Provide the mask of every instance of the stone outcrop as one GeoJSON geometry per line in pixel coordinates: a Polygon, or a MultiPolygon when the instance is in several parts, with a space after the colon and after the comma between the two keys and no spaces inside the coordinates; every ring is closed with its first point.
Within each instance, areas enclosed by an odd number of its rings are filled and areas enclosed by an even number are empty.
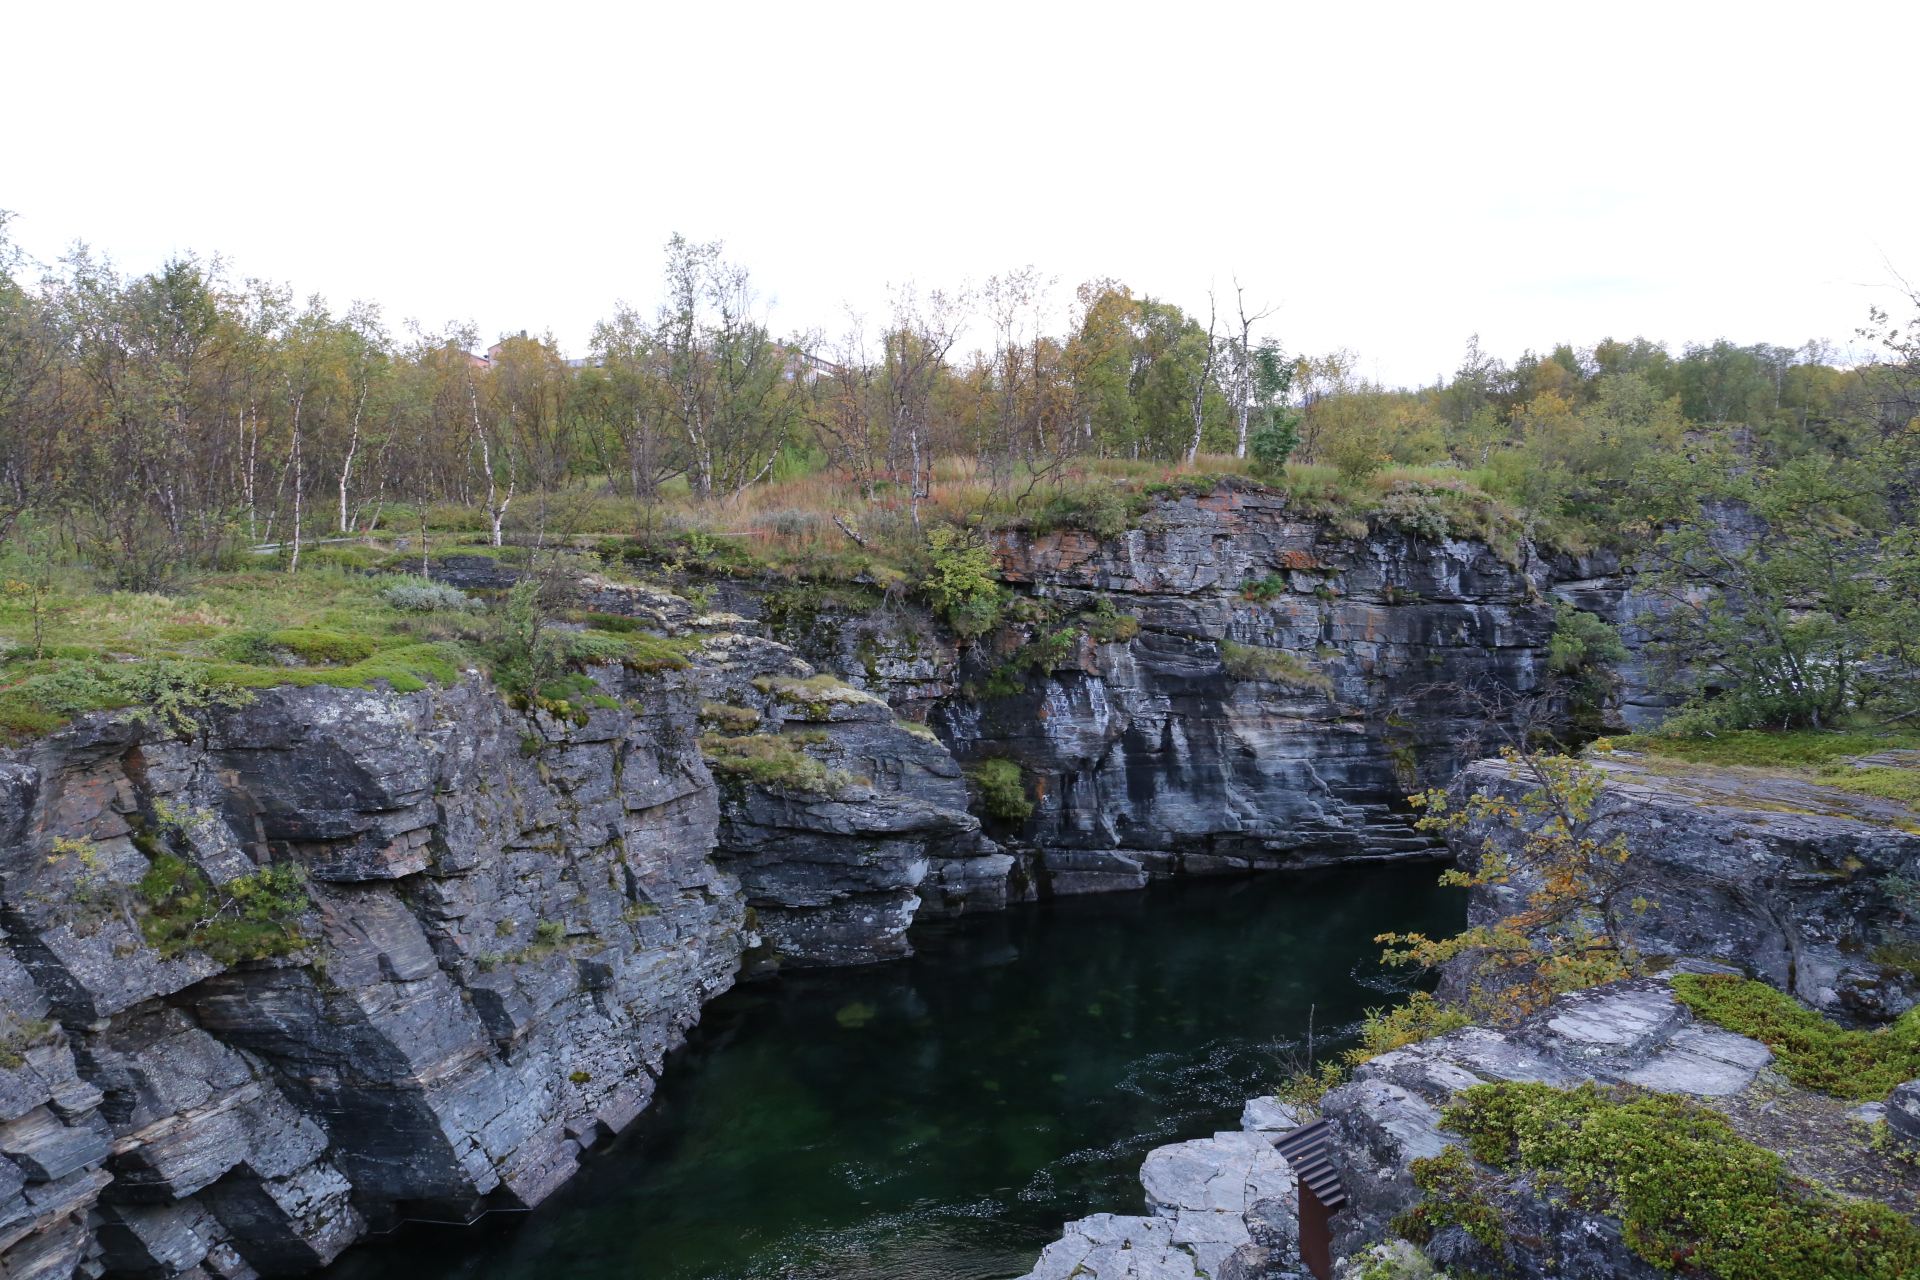
{"type": "MultiPolygon", "coordinates": [[[[1389,1236],[1389,1220],[1419,1201],[1409,1164],[1464,1142],[1442,1127],[1441,1111],[1458,1091],[1483,1082],[1532,1081],[1564,1088],[1589,1080],[1691,1095],[1702,1100],[1730,1099],[1753,1086],[1773,1057],[1766,1045],[1696,1021],[1673,997],[1663,978],[1629,980],[1568,995],[1508,1032],[1475,1026],[1379,1056],[1355,1069],[1353,1081],[1327,1093],[1320,1107],[1333,1126],[1328,1152],[1348,1197],[1347,1207],[1333,1218],[1335,1257],[1350,1256],[1389,1236]]],[[[1667,1273],[1628,1250],[1618,1221],[1546,1196],[1523,1192],[1498,1205],[1508,1219],[1507,1275],[1592,1280],[1657,1277],[1667,1273]]],[[[1458,1226],[1440,1231],[1425,1249],[1430,1259],[1449,1268],[1492,1271],[1498,1264],[1458,1226]]],[[[1720,967],[1696,963],[1688,968],[1714,972],[1720,967]]]]}
{"type": "Polygon", "coordinates": [[[1494,683],[1524,691],[1538,683],[1552,624],[1551,567],[1521,544],[1509,563],[1480,541],[1423,538],[1390,529],[1351,535],[1288,507],[1282,493],[1231,481],[1212,494],[1159,501],[1137,528],[1114,540],[1075,530],[995,535],[1006,580],[1067,618],[1102,607],[1137,620],[1138,635],[1104,644],[1084,637],[1044,669],[1025,669],[1013,696],[984,693],[991,672],[1064,622],[1012,628],[967,645],[907,607],[863,611],[825,596],[803,610],[734,599],[729,603],[821,668],[927,722],[962,761],[1005,757],[1021,765],[1037,808],[1025,824],[990,826],[1042,895],[1132,888],[1158,877],[1435,855],[1435,844],[1408,827],[1400,800],[1409,785],[1447,781],[1462,760],[1459,744],[1484,728],[1484,712],[1465,691],[1494,683]]]}
{"type": "Polygon", "coordinates": [[[1102,1213],[1065,1224],[1063,1238],[1046,1247],[1028,1280],[1305,1280],[1298,1255],[1296,1179],[1286,1160],[1274,1150],[1274,1141],[1299,1122],[1289,1109],[1269,1098],[1251,1100],[1244,1111],[1241,1130],[1157,1148],[1147,1155],[1141,1174],[1148,1214],[1137,1216],[1102,1213]]]}
{"type": "Polygon", "coordinates": [[[1011,859],[979,835],[979,820],[967,811],[966,783],[954,758],[922,724],[897,721],[885,700],[817,672],[782,643],[737,632],[709,637],[695,669],[711,720],[783,739],[799,754],[825,768],[823,782],[802,776],[760,779],[720,769],[722,807],[716,859],[739,879],[763,946],[752,959],[757,966],[859,964],[907,955],[906,930],[925,903],[920,890],[931,874],[932,916],[1003,907],[1011,859]]]}
{"type": "Polygon", "coordinates": [[[512,711],[481,678],[411,694],[321,687],[270,689],[186,732],[155,717],[89,714],[1,763],[0,966],[0,1266],[7,1276],[291,1274],[327,1262],[364,1230],[408,1216],[464,1221],[487,1208],[534,1205],[572,1174],[581,1150],[622,1127],[649,1102],[662,1061],[710,997],[731,983],[746,936],[738,883],[712,860],[719,804],[696,742],[698,687],[686,672],[640,674],[612,665],[593,670],[609,706],[572,719],[512,711]],[[311,908],[295,923],[308,941],[291,955],[221,965],[197,950],[163,955],[136,925],[136,884],[160,852],[184,858],[213,886],[227,885],[270,862],[304,867],[311,908]]]}
{"type": "MultiPolygon", "coordinates": [[[[275,688],[191,724],[151,715],[93,713],[0,762],[0,1276],[291,1274],[326,1262],[366,1229],[536,1204],[649,1102],[666,1052],[741,968],[858,963],[905,954],[909,924],[1041,896],[1136,888],[1157,877],[1441,854],[1398,811],[1405,787],[1449,777],[1481,713],[1460,691],[1481,681],[1531,688],[1545,653],[1555,570],[1521,545],[1506,560],[1480,542],[1336,529],[1254,485],[1158,502],[1140,528],[1108,542],[1083,533],[1006,534],[997,545],[1009,582],[1048,608],[1131,616],[1140,631],[1026,668],[1012,697],[980,692],[1024,634],[964,645],[920,611],[727,579],[689,596],[582,574],[576,603],[687,642],[687,669],[592,668],[602,704],[565,716],[512,708],[476,673],[438,690],[275,688]],[[217,888],[278,864],[304,868],[309,906],[294,953],[224,964],[193,948],[157,948],[140,922],[135,887],[161,852],[180,857],[217,888]],[[1037,807],[1029,822],[980,826],[959,761],[1016,760],[1037,807]],[[769,738],[795,769],[708,769],[701,734],[769,738]]],[[[1139,1227],[1185,1275],[1261,1274],[1287,1255],[1285,1200],[1260,1140],[1225,1134],[1155,1162],[1170,1188],[1139,1227]],[[1212,1189],[1173,1174],[1211,1161],[1230,1173],[1212,1189]]],[[[521,570],[486,555],[436,561],[433,577],[478,591],[510,589],[521,570]]]]}
{"type": "MultiPolygon", "coordinates": [[[[1596,840],[1625,836],[1638,892],[1649,904],[1632,925],[1633,944],[1647,957],[1702,956],[1725,962],[1845,1021],[1878,1022],[1896,1017],[1920,1001],[1920,981],[1903,965],[1876,961],[1913,943],[1913,925],[1894,888],[1920,873],[1920,826],[1902,805],[1760,770],[1659,764],[1623,754],[1593,761],[1608,774],[1591,833],[1596,840]]],[[[1515,799],[1534,785],[1503,761],[1479,761],[1462,772],[1453,787],[1457,797],[1475,792],[1515,799]]],[[[1470,923],[1482,924],[1513,914],[1529,886],[1519,881],[1477,888],[1470,899],[1470,923]]],[[[1521,835],[1505,824],[1479,822],[1449,836],[1461,866],[1475,867],[1487,840],[1509,848],[1521,835]]]]}

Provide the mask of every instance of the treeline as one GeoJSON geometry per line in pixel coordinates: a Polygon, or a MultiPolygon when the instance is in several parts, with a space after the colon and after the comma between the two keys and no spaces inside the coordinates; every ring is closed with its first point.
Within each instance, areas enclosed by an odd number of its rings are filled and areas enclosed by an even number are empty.
{"type": "Polygon", "coordinates": [[[1060,307],[1032,270],[1000,276],[965,294],[901,290],[878,321],[850,320],[836,332],[775,333],[744,269],[679,236],[667,246],[664,301],[650,313],[623,305],[595,328],[588,353],[569,361],[550,338],[515,335],[484,350],[471,328],[393,331],[370,303],[339,310],[261,280],[231,280],[220,263],[187,257],[135,276],[82,249],[35,273],[0,240],[0,530],[58,527],[121,587],[152,588],[185,566],[215,563],[241,546],[300,542],[365,529],[443,501],[481,510],[496,540],[529,496],[591,486],[637,500],[729,504],[754,485],[830,468],[868,499],[919,511],[938,459],[971,459],[974,475],[1013,502],[1083,458],[1192,463],[1207,454],[1251,457],[1273,474],[1289,457],[1360,478],[1389,465],[1454,464],[1479,484],[1547,516],[1593,516],[1650,452],[1672,447],[1694,424],[1738,422],[1769,455],[1857,457],[1914,418],[1914,352],[1880,321],[1889,358],[1866,368],[1839,368],[1825,349],[1713,344],[1673,352],[1641,339],[1500,362],[1473,348],[1445,384],[1409,392],[1369,384],[1346,353],[1310,359],[1286,353],[1236,296],[1204,318],[1107,280],[1085,283],[1060,307]]]}

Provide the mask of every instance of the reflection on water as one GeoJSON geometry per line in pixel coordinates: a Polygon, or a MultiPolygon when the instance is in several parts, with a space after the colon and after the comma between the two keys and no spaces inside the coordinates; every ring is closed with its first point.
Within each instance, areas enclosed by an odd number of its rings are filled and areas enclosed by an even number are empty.
{"type": "Polygon", "coordinates": [[[1312,1008],[1321,1044],[1330,1046],[1379,995],[1371,937],[1386,930],[1453,931],[1463,922],[1464,896],[1437,888],[1431,865],[1156,885],[1142,892],[1069,899],[915,930],[917,956],[904,962],[798,975],[740,987],[715,1001],[669,1068],[655,1105],[546,1204],[529,1214],[494,1215],[471,1229],[415,1226],[349,1251],[326,1280],[710,1280],[979,1280],[1023,1274],[1063,1220],[1099,1211],[1141,1212],[1138,1163],[1150,1147],[1235,1127],[1242,1101],[1273,1082],[1277,1059],[1299,1052],[1312,1008]]]}

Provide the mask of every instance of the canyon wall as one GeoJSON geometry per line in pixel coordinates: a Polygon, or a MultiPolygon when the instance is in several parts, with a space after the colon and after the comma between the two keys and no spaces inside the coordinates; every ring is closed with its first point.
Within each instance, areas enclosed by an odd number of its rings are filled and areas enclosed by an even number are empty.
{"type": "MultiPolygon", "coordinates": [[[[996,548],[1032,619],[970,645],[899,600],[863,605],[795,584],[716,579],[708,601],[583,575],[580,603],[685,641],[688,665],[595,666],[596,704],[565,715],[513,708],[478,674],[422,692],[282,686],[213,713],[95,713],[0,759],[0,1276],[21,1277],[293,1274],[325,1263],[366,1230],[536,1204],[648,1104],[664,1059],[708,1000],[745,972],[905,955],[909,924],[1053,894],[1134,888],[1154,877],[1445,854],[1403,819],[1404,789],[1450,778],[1486,726],[1474,690],[1535,685],[1551,626],[1554,568],[1522,544],[1503,557],[1481,542],[1335,530],[1253,484],[1158,502],[1139,527],[1106,542],[1076,530],[1002,535],[996,548]],[[189,865],[216,902],[272,865],[306,874],[299,947],[226,964],[151,933],[138,884],[163,857],[189,865]],[[1035,808],[1024,822],[981,816],[962,764],[1011,759],[1035,808]],[[1065,646],[1029,647],[1085,614],[1098,620],[1065,646]]],[[[510,584],[512,570],[460,558],[436,572],[475,588],[510,584]]]]}

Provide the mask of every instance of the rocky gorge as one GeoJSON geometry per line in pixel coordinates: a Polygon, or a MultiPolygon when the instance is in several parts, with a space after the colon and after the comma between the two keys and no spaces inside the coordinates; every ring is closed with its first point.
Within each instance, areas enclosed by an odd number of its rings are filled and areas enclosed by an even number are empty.
{"type": "MultiPolygon", "coordinates": [[[[283,686],[214,710],[90,713],[0,760],[0,1276],[290,1275],[325,1264],[366,1231],[537,1205],[648,1105],[667,1058],[709,999],[744,975],[902,956],[912,923],[1052,896],[1137,888],[1156,878],[1449,856],[1405,821],[1406,791],[1460,777],[1502,786],[1476,756],[1487,719],[1474,688],[1533,689],[1544,672],[1556,594],[1619,613],[1618,565],[1387,528],[1359,531],[1298,513],[1261,485],[1229,484],[1165,499],[1116,539],[1071,529],[998,534],[1000,571],[1033,606],[1029,617],[969,644],[915,607],[786,585],[716,578],[705,600],[581,572],[578,602],[680,643],[678,661],[589,666],[597,701],[575,713],[512,706],[478,671],[421,691],[283,686]],[[300,867],[308,906],[287,924],[300,945],[255,957],[164,946],[142,924],[140,886],[162,857],[185,862],[213,891],[244,892],[267,867],[300,867]],[[987,812],[966,769],[992,759],[1016,764],[1033,811],[1019,821],[987,812]]],[[[1913,1004],[1908,978],[1863,962],[1899,913],[1876,884],[1920,857],[1919,838],[1873,814],[1765,815],[1640,777],[1623,761],[1621,821],[1671,854],[1670,885],[1647,929],[1673,955],[1725,960],[1851,1016],[1887,1018],[1913,1004]]],[[[1203,1153],[1264,1170],[1218,1204],[1169,1190],[1145,1231],[1215,1279],[1288,1261],[1277,1209],[1291,1176],[1261,1140],[1223,1135],[1203,1153]]],[[[511,571],[451,557],[435,576],[484,588],[511,571]]],[[[1122,1239],[1109,1222],[1079,1231],[1090,1253],[1122,1239]]]]}

